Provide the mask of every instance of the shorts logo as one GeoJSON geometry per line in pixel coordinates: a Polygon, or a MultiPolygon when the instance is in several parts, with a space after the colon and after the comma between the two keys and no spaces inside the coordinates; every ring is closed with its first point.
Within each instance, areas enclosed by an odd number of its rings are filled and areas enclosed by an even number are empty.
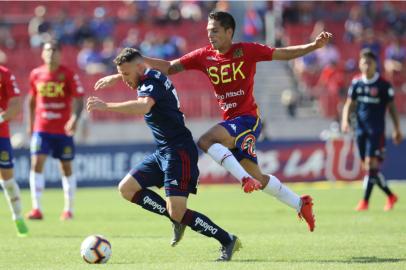
{"type": "Polygon", "coordinates": [[[176,185],[177,187],[178,183],[177,180],[174,180],[170,181],[170,184],[172,185],[176,185]]]}
{"type": "Polygon", "coordinates": [[[9,153],[6,151],[2,151],[0,154],[0,160],[3,161],[8,161],[10,158],[9,153]]]}
{"type": "Polygon", "coordinates": [[[72,148],[70,146],[66,146],[63,151],[64,155],[67,155],[72,154],[72,148]]]}
{"type": "Polygon", "coordinates": [[[256,147],[255,149],[256,140],[255,136],[251,134],[248,134],[244,139],[241,145],[241,150],[247,152],[250,156],[254,157],[258,156],[256,154],[256,147]]]}

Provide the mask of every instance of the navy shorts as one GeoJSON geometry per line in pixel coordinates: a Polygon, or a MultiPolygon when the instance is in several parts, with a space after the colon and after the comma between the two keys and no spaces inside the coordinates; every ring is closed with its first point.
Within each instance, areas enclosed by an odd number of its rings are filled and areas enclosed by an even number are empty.
{"type": "Polygon", "coordinates": [[[249,116],[241,116],[232,119],[221,122],[220,125],[227,129],[230,135],[235,138],[235,147],[237,148],[231,150],[236,159],[240,161],[245,158],[251,160],[257,164],[256,146],[256,142],[260,134],[262,128],[262,124],[259,117],[249,116]]]}
{"type": "Polygon", "coordinates": [[[385,148],[385,134],[383,133],[375,133],[371,134],[365,133],[358,133],[356,136],[357,145],[358,147],[361,159],[364,160],[366,156],[367,157],[376,157],[381,160],[384,160],[385,148]]]}
{"type": "Polygon", "coordinates": [[[63,135],[57,134],[52,134],[41,132],[36,132],[32,134],[30,149],[32,155],[36,155],[41,154],[49,155],[51,153],[52,157],[59,159],[63,161],[69,161],[74,159],[75,153],[75,148],[72,136],[63,135]]]}
{"type": "Polygon", "coordinates": [[[182,144],[166,148],[162,150],[159,149],[152,154],[148,156],[139,164],[128,173],[133,176],[143,188],[155,186],[160,188],[164,186],[167,197],[174,196],[181,196],[188,197],[189,193],[196,194],[197,190],[199,172],[197,164],[198,160],[198,152],[194,142],[190,141],[182,144]]]}
{"type": "Polygon", "coordinates": [[[13,168],[13,159],[11,143],[9,138],[0,138],[0,168],[4,169],[8,169],[13,168]]]}

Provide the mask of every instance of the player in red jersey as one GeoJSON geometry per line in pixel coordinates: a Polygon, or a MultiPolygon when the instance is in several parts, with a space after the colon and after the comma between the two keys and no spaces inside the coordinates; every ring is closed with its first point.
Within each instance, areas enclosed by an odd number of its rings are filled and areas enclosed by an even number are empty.
{"type": "MultiPolygon", "coordinates": [[[[258,109],[253,96],[253,81],[256,69],[256,62],[276,60],[290,60],[304,55],[324,46],[332,36],[330,32],[321,32],[314,42],[303,45],[280,48],[273,48],[257,43],[233,43],[232,39],[235,31],[235,21],[231,14],[219,11],[215,11],[209,14],[207,29],[210,45],[191,52],[178,59],[171,61],[149,58],[145,58],[147,64],[167,74],[174,74],[184,70],[193,69],[199,70],[207,74],[214,88],[219,105],[223,112],[224,121],[213,127],[200,138],[198,142],[199,147],[211,156],[214,160],[225,168],[241,182],[245,193],[260,189],[298,211],[299,216],[304,218],[308,224],[310,231],[314,230],[315,222],[312,207],[312,198],[307,195],[300,197],[280,182],[275,176],[262,173],[258,165],[255,150],[255,144],[261,130],[261,123],[258,113],[258,109]]],[[[97,82],[96,87],[101,87],[109,85],[120,79],[120,75],[112,75],[101,79],[97,82]]]]}
{"type": "Polygon", "coordinates": [[[13,160],[12,149],[10,141],[10,134],[8,121],[18,114],[21,109],[21,102],[20,91],[16,84],[15,78],[6,67],[0,65],[0,185],[2,188],[12,213],[12,217],[15,222],[17,229],[18,236],[26,236],[28,232],[28,228],[26,226],[21,213],[21,201],[20,190],[18,185],[14,178],[13,167],[13,160]]]}
{"type": "Polygon", "coordinates": [[[84,92],[77,75],[68,68],[60,64],[60,48],[58,42],[52,41],[44,44],[42,52],[42,57],[44,64],[34,69],[30,75],[29,112],[28,133],[32,134],[31,143],[31,161],[30,184],[33,208],[27,217],[31,219],[41,219],[43,218],[40,200],[45,184],[43,173],[44,166],[47,156],[51,153],[53,157],[60,160],[60,164],[65,201],[64,209],[61,215],[61,220],[67,220],[73,218],[73,200],[76,187],[76,180],[72,171],[72,162],[75,152],[73,138],[83,107],[83,96],[84,92]]]}

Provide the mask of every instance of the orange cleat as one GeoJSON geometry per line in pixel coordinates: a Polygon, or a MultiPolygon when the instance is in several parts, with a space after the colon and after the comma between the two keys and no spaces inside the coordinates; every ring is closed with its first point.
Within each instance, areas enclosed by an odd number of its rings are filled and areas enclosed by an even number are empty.
{"type": "Polygon", "coordinates": [[[304,219],[307,223],[308,227],[311,232],[313,232],[315,227],[315,215],[314,217],[312,206],[313,208],[313,200],[311,196],[308,195],[304,195],[301,197],[302,205],[300,212],[298,215],[300,219],[304,219]]]}
{"type": "Polygon", "coordinates": [[[393,209],[394,205],[398,200],[398,197],[394,194],[391,195],[387,197],[387,201],[385,207],[384,206],[384,211],[389,211],[393,209]]]}
{"type": "Polygon", "coordinates": [[[31,220],[42,220],[43,218],[43,216],[40,210],[38,209],[33,209],[27,214],[27,218],[31,220]]]}
{"type": "Polygon", "coordinates": [[[247,176],[242,179],[242,187],[245,193],[250,193],[256,190],[259,190],[262,186],[262,184],[257,180],[253,178],[247,176]]]}
{"type": "Polygon", "coordinates": [[[73,215],[71,211],[63,211],[60,217],[60,220],[64,221],[71,220],[73,219],[73,215]]]}
{"type": "Polygon", "coordinates": [[[364,211],[368,210],[368,201],[364,200],[363,200],[359,201],[359,202],[356,208],[354,209],[357,211],[364,211]]]}

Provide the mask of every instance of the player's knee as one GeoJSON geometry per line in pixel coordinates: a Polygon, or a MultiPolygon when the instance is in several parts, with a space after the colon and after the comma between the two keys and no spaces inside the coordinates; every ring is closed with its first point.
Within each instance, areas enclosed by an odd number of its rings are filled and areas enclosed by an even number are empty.
{"type": "Polygon", "coordinates": [[[198,147],[205,152],[207,152],[208,148],[210,147],[212,143],[208,136],[204,135],[200,137],[197,143],[198,147]]]}
{"type": "Polygon", "coordinates": [[[129,201],[131,201],[131,200],[134,195],[136,191],[132,190],[127,183],[126,179],[122,179],[124,180],[121,180],[118,186],[118,190],[121,196],[125,199],[129,201]]]}

